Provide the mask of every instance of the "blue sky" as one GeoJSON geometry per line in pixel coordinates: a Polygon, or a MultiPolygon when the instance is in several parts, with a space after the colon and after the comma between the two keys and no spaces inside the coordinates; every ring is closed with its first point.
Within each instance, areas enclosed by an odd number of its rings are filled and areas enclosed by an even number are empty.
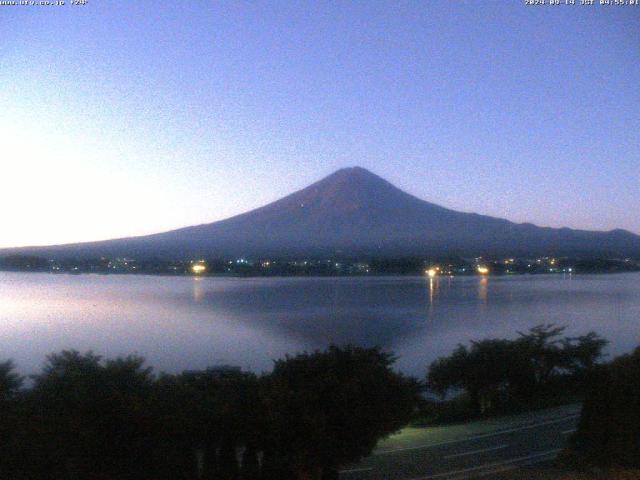
{"type": "Polygon", "coordinates": [[[3,224],[0,247],[90,240],[142,234],[221,219],[254,208],[299,189],[341,167],[358,165],[369,169],[416,196],[448,207],[545,225],[604,230],[618,227],[640,232],[640,6],[525,6],[523,2],[180,2],[91,0],[83,7],[0,6],[0,140],[2,145],[0,207],[3,224]]]}

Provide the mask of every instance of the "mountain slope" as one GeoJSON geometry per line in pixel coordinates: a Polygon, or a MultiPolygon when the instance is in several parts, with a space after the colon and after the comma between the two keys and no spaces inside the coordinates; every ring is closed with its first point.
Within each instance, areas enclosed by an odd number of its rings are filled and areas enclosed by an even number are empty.
{"type": "Polygon", "coordinates": [[[535,255],[590,254],[624,256],[640,254],[640,236],[621,230],[602,232],[545,228],[529,224],[519,224],[488,216],[453,211],[419,199],[402,191],[369,171],[357,167],[340,170],[306,188],[258,209],[221,221],[147,236],[71,245],[28,249],[30,253],[46,254],[53,257],[70,256],[122,256],[178,258],[243,256],[315,256],[339,253],[346,255],[433,255],[450,254],[473,255],[535,255]]]}

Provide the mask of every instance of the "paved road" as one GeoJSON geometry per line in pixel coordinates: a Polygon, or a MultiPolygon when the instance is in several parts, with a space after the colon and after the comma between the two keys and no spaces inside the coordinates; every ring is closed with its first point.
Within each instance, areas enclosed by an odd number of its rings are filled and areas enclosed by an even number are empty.
{"type": "Polygon", "coordinates": [[[408,428],[380,443],[374,453],[358,464],[342,470],[340,474],[341,480],[370,480],[387,479],[410,480],[454,480],[472,478],[503,478],[502,474],[516,468],[551,461],[566,444],[567,438],[575,429],[579,417],[580,405],[571,405],[532,413],[445,427],[408,428]]]}

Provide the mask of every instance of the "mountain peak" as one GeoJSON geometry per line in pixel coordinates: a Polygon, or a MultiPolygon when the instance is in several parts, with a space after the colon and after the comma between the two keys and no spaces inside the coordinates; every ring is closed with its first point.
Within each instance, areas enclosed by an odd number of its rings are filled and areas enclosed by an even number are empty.
{"type": "Polygon", "coordinates": [[[348,167],[342,168],[334,172],[325,178],[325,180],[331,179],[336,180],[350,180],[350,181],[366,179],[375,179],[379,180],[384,181],[381,177],[362,167],[356,166],[352,167],[348,167]]]}
{"type": "Polygon", "coordinates": [[[375,175],[364,167],[356,166],[351,167],[345,167],[337,170],[331,175],[345,175],[349,176],[364,175],[375,175]]]}
{"type": "Polygon", "coordinates": [[[343,191],[366,190],[371,194],[380,193],[379,190],[394,190],[399,191],[397,188],[379,176],[364,168],[356,166],[344,168],[338,170],[312,185],[311,188],[316,187],[328,188],[334,192],[343,191]]]}

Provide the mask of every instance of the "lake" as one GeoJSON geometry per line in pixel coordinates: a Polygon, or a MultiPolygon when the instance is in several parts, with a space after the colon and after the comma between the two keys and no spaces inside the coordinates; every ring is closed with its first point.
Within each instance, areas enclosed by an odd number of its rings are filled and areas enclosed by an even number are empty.
{"type": "Polygon", "coordinates": [[[368,346],[379,345],[398,354],[397,368],[407,373],[423,377],[431,360],[448,353],[459,343],[489,337],[510,337],[542,322],[568,326],[566,333],[573,336],[593,330],[611,341],[608,351],[613,354],[625,353],[640,344],[640,273],[601,275],[540,275],[534,276],[429,278],[407,277],[274,278],[163,277],[124,275],[62,275],[0,272],[0,359],[13,358],[22,374],[38,371],[48,353],[65,349],[90,350],[109,357],[134,353],[144,356],[157,371],[174,372],[228,363],[258,372],[271,369],[272,360],[292,353],[346,343],[368,346]]]}

